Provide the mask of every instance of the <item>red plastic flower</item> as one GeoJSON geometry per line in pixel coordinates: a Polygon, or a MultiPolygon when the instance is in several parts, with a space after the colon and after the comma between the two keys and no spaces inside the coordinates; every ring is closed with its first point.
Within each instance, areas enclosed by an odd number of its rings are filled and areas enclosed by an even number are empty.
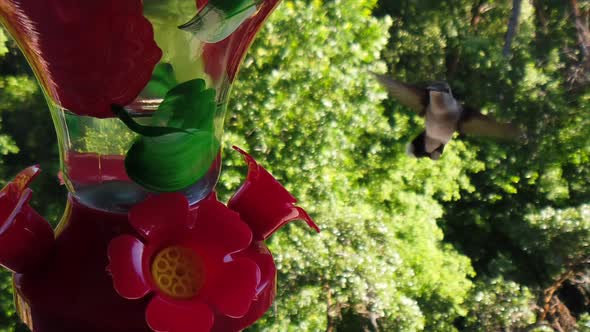
{"type": "Polygon", "coordinates": [[[132,102],[150,80],[152,72],[162,53],[155,43],[151,24],[142,15],[142,0],[86,0],[82,1],[60,0],[7,0],[0,2],[0,16],[19,43],[49,96],[61,106],[77,114],[99,117],[112,117],[111,104],[126,105],[132,102]]]}
{"type": "Polygon", "coordinates": [[[239,319],[247,314],[255,297],[260,278],[260,269],[254,261],[240,254],[251,245],[252,233],[246,224],[240,220],[239,215],[218,202],[214,194],[198,204],[195,210],[190,213],[187,199],[181,193],[168,193],[152,197],[134,207],[129,214],[130,223],[143,239],[128,235],[120,236],[112,240],[108,248],[109,266],[116,291],[126,299],[139,299],[151,293],[155,294],[147,306],[146,317],[149,326],[155,331],[182,332],[187,331],[210,331],[216,315],[239,319]]]}
{"type": "Polygon", "coordinates": [[[239,331],[251,325],[267,311],[275,298],[276,269],[272,256],[263,241],[288,221],[302,219],[319,232],[317,226],[302,208],[294,206],[295,198],[269,173],[244,151],[234,147],[238,151],[243,154],[248,164],[249,170],[246,182],[231,199],[228,208],[218,201],[215,194],[189,208],[186,198],[180,193],[170,193],[152,197],[134,207],[129,214],[130,222],[143,239],[128,235],[119,236],[110,243],[108,253],[115,288],[120,295],[128,299],[140,299],[154,292],[146,311],[147,322],[154,331],[201,331],[232,332],[239,331]]]}
{"type": "Polygon", "coordinates": [[[39,166],[31,166],[18,174],[13,181],[0,191],[0,264],[15,272],[24,272],[40,264],[51,251],[54,241],[54,236],[51,226],[37,213],[29,206],[28,202],[31,197],[32,191],[27,187],[40,171],[39,166]]]}
{"type": "Polygon", "coordinates": [[[295,220],[305,220],[310,227],[319,232],[319,228],[308,215],[304,209],[294,206],[297,201],[268,171],[261,166],[248,154],[236,146],[232,147],[243,155],[248,165],[248,173],[246,181],[238,190],[228,202],[228,207],[233,210],[238,212],[243,220],[247,222],[251,229],[256,240],[265,240],[277,230],[288,222],[295,220]]]}

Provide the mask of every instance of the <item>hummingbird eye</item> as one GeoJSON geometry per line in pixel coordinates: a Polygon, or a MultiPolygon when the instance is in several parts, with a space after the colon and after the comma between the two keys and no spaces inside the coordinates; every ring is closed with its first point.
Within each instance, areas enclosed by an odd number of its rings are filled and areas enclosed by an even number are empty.
{"type": "Polygon", "coordinates": [[[449,94],[451,94],[451,88],[449,84],[444,84],[443,91],[449,94]]]}

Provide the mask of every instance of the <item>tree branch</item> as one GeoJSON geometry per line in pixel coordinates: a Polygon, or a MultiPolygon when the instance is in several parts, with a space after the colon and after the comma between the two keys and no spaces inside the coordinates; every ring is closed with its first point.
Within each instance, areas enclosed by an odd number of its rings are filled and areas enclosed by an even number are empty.
{"type": "Polygon", "coordinates": [[[503,54],[506,58],[510,55],[511,45],[514,38],[517,30],[522,7],[522,0],[513,0],[512,13],[508,23],[508,29],[505,38],[505,42],[503,50],[503,54]]]}
{"type": "Polygon", "coordinates": [[[574,14],[575,24],[579,45],[582,51],[583,57],[583,62],[588,62],[590,58],[590,31],[587,22],[588,21],[584,22],[580,9],[578,5],[577,0],[569,0],[574,14]]]}
{"type": "Polygon", "coordinates": [[[335,323],[333,319],[331,314],[331,310],[333,305],[330,286],[328,284],[324,285],[324,287],[325,292],[326,290],[327,302],[327,310],[326,315],[327,313],[327,323],[326,332],[333,332],[335,329],[335,323]]]}
{"type": "Polygon", "coordinates": [[[538,308],[538,317],[537,322],[541,322],[545,321],[551,324],[554,329],[558,331],[567,331],[571,330],[571,327],[576,325],[575,317],[571,315],[568,307],[564,304],[561,301],[557,295],[557,293],[566,281],[576,280],[579,279],[578,274],[579,270],[584,269],[590,262],[590,256],[586,257],[581,257],[567,264],[566,270],[556,278],[550,286],[544,290],[541,301],[541,308],[538,308]]]}
{"type": "Polygon", "coordinates": [[[539,0],[532,0],[532,4],[535,10],[535,13],[537,17],[537,19],[541,27],[543,33],[546,34],[548,33],[548,27],[549,23],[547,18],[544,12],[542,5],[539,0]]]}
{"type": "Polygon", "coordinates": [[[476,29],[484,14],[493,8],[492,4],[486,3],[486,0],[480,0],[478,4],[473,7],[471,11],[472,12],[471,25],[474,29],[476,29]]]}

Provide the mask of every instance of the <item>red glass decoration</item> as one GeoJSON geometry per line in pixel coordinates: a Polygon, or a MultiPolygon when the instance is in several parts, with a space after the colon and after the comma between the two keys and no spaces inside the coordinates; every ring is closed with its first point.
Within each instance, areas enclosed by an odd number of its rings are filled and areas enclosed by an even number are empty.
{"type": "Polygon", "coordinates": [[[14,276],[16,307],[21,319],[35,332],[150,332],[149,328],[145,322],[145,301],[129,301],[123,298],[114,290],[111,278],[105,270],[108,264],[107,251],[109,242],[116,236],[135,233],[125,214],[110,213],[94,209],[84,205],[70,196],[62,222],[56,231],[56,238],[51,254],[46,257],[43,264],[31,272],[19,273],[14,276]]]}
{"type": "Polygon", "coordinates": [[[114,116],[109,108],[111,104],[126,105],[132,102],[150,80],[153,69],[163,54],[155,43],[152,26],[142,15],[142,0],[87,0],[81,1],[59,0],[1,0],[0,5],[0,20],[16,38],[47,94],[55,103],[76,114],[92,116],[101,118],[114,116]]]}

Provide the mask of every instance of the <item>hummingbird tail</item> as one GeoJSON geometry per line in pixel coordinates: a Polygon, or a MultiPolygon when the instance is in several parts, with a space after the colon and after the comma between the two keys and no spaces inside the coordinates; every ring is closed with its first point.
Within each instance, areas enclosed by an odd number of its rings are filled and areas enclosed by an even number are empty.
{"type": "Polygon", "coordinates": [[[444,149],[445,144],[439,144],[441,145],[431,152],[426,151],[426,133],[422,132],[411,142],[408,145],[406,149],[406,153],[410,156],[417,158],[423,158],[427,157],[433,160],[438,160],[442,154],[444,149]]]}

